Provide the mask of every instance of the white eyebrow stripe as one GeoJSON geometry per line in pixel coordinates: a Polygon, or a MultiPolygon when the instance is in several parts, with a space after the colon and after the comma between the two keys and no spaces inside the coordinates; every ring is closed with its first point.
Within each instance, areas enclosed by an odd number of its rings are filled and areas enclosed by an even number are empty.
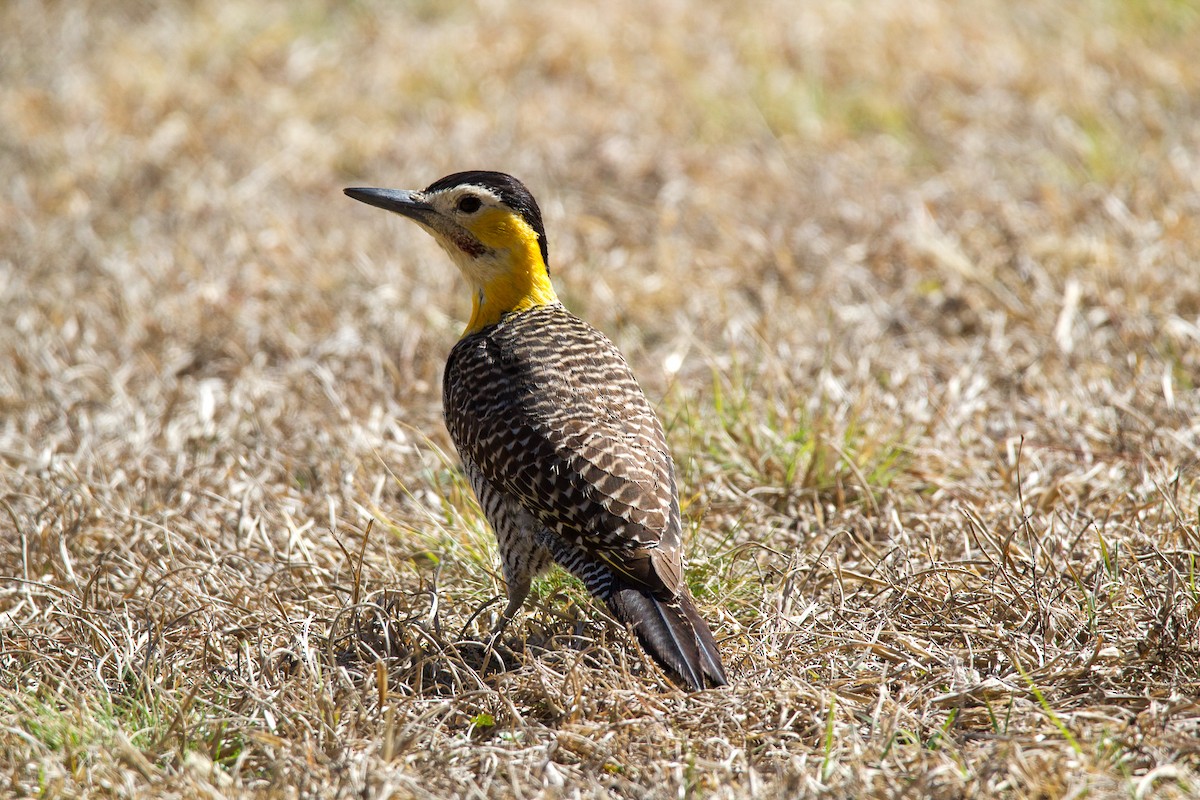
{"type": "Polygon", "coordinates": [[[472,184],[465,184],[443,189],[432,193],[427,197],[431,198],[444,196],[453,197],[457,197],[468,192],[472,195],[488,199],[497,203],[503,202],[500,196],[490,189],[486,187],[472,184]]]}

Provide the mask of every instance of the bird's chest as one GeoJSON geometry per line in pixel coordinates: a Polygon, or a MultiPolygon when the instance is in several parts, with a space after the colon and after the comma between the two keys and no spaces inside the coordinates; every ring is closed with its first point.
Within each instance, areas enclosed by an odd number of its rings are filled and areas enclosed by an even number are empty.
{"type": "Polygon", "coordinates": [[[464,340],[456,346],[447,363],[443,383],[443,410],[446,423],[452,438],[462,451],[464,443],[470,442],[477,446],[486,445],[490,439],[503,432],[505,419],[513,422],[537,389],[530,387],[527,373],[511,354],[486,337],[473,340],[464,340]]]}

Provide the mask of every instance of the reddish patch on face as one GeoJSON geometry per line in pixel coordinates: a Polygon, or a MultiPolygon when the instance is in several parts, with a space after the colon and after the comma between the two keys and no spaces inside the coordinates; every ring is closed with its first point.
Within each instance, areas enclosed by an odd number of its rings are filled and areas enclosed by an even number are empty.
{"type": "Polygon", "coordinates": [[[477,240],[470,236],[465,234],[453,235],[452,240],[457,247],[465,253],[474,258],[481,256],[485,251],[485,247],[477,240]]]}

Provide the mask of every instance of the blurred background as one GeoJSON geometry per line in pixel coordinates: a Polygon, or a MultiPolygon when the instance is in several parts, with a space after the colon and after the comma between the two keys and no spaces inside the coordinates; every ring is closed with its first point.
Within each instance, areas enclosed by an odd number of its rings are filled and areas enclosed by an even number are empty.
{"type": "MultiPolygon", "coordinates": [[[[553,279],[566,305],[616,340],[666,422],[682,475],[697,594],[725,632],[728,657],[749,693],[796,692],[719,706],[744,724],[772,702],[807,710],[795,738],[762,721],[771,748],[702,751],[700,778],[683,776],[684,745],[666,766],[628,766],[690,729],[682,716],[616,753],[624,778],[599,761],[560,762],[565,775],[623,790],[753,792],[756,769],[778,793],[798,792],[835,721],[845,766],[818,779],[851,794],[875,787],[887,731],[853,739],[857,719],[821,699],[839,685],[871,707],[884,669],[838,637],[861,624],[858,641],[946,623],[945,607],[879,618],[875,594],[850,595],[828,560],[886,582],[978,560],[976,526],[1002,539],[1037,514],[1039,536],[1021,540],[1034,582],[1061,566],[1059,591],[1087,593],[1107,568],[1111,542],[1136,552],[1195,553],[1200,442],[1200,9],[1180,0],[966,0],[482,2],[3,2],[0,10],[0,575],[10,676],[0,709],[14,728],[36,715],[24,698],[55,682],[109,698],[127,669],[144,676],[161,718],[113,723],[141,755],[131,787],[176,780],[188,731],[226,768],[238,753],[274,792],[311,763],[325,696],[246,695],[296,726],[287,733],[197,679],[202,665],[295,647],[298,619],[329,620],[360,594],[347,557],[372,521],[362,589],[418,590],[434,572],[413,553],[436,552],[452,615],[499,590],[489,535],[458,476],[440,417],[440,369],[470,310],[455,269],[417,227],[343,197],[343,186],[419,188],[454,170],[502,169],[526,182],[544,209],[553,279]],[[86,631],[72,621],[105,608],[86,631]]],[[[128,762],[63,758],[113,740],[82,722],[82,745],[6,744],[19,786],[33,787],[37,770],[78,791],[96,763],[124,775],[128,762]]],[[[963,678],[931,666],[973,662],[944,630],[920,680],[893,669],[897,726],[949,725],[922,688],[963,678]]],[[[1146,560],[1141,584],[1168,593],[1113,620],[1104,640],[1136,646],[1157,614],[1196,583],[1175,557],[1146,560]]],[[[1077,603],[1018,629],[1032,663],[1054,650],[1100,652],[1077,603]]],[[[963,614],[999,626],[1026,591],[986,576],[976,586],[991,599],[963,614]]],[[[370,713],[336,736],[351,763],[382,739],[370,713]]],[[[471,760],[451,746],[478,718],[473,708],[420,739],[471,760]]],[[[542,764],[546,736],[530,733],[504,756],[542,764]]],[[[991,778],[953,767],[947,791],[982,790],[991,778]]],[[[930,777],[934,751],[917,748],[901,768],[930,777]]],[[[944,752],[970,763],[994,744],[959,744],[944,752]]],[[[1084,767],[1120,784],[1123,768],[1100,758],[1084,767]]],[[[1016,766],[1034,780],[1079,769],[1016,766]]],[[[1030,701],[1028,748],[1046,723],[1030,701]]],[[[1134,666],[1111,692],[1138,693],[1134,666]]],[[[1129,768],[1145,773],[1159,762],[1142,750],[1129,768]]],[[[1044,756],[1057,766],[1079,756],[1065,746],[1044,756]]],[[[538,771],[526,790],[555,783],[538,771]]]]}
{"type": "MultiPolygon", "coordinates": [[[[466,308],[454,276],[424,238],[339,196],[346,183],[420,188],[449,171],[476,167],[511,171],[530,185],[546,209],[555,276],[571,306],[636,347],[688,352],[683,369],[742,349],[820,348],[823,339],[874,338],[948,326],[954,334],[1028,322],[1027,299],[1056,314],[1066,293],[1083,310],[1113,311],[1167,282],[1155,313],[1195,321],[1194,271],[1197,72],[1184,57],[1196,42],[1195,9],[1187,3],[1163,2],[1004,5],[997,3],[618,3],[603,9],[554,3],[5,4],[3,15],[6,303],[26,331],[73,326],[118,337],[156,358],[239,359],[285,351],[341,333],[389,341],[400,374],[434,381],[409,336],[432,336],[431,348],[449,342],[466,308]]],[[[1093,327],[1084,321],[1058,338],[1084,357],[1093,327]]]]}
{"type": "MultiPolygon", "coordinates": [[[[4,312],[13,333],[3,391],[14,405],[38,416],[37,389],[75,368],[81,373],[55,402],[128,395],[146,418],[156,418],[172,401],[162,379],[206,380],[223,402],[249,367],[274,369],[304,354],[328,368],[353,416],[400,393],[421,425],[434,420],[441,361],[466,315],[467,301],[446,262],[426,238],[339,195],[349,183],[416,189],[453,170],[488,167],[514,173],[530,186],[546,211],[555,280],[568,305],[618,339],[657,398],[681,371],[689,385],[735,366],[804,387],[797,400],[821,395],[817,377],[942,382],[960,368],[1049,381],[1067,392],[1096,377],[1171,386],[1194,375],[1197,313],[1197,131],[1196,8],[1180,2],[993,3],[656,3],[645,4],[467,3],[5,3],[2,119],[4,312]],[[386,382],[353,383],[371,360],[386,363],[386,382]]],[[[64,431],[25,429],[20,435],[56,450],[64,431]]],[[[130,412],[111,417],[112,431],[127,434],[130,412]]]]}

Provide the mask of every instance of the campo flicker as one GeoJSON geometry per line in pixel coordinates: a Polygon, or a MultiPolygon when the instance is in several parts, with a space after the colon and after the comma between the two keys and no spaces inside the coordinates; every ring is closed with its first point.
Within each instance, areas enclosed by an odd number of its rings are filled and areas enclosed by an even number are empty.
{"type": "Polygon", "coordinates": [[[621,354],[607,337],[562,307],[550,282],[548,244],[538,203],[522,183],[503,172],[471,171],[448,175],[420,191],[356,188],[344,190],[351,198],[409,217],[432,235],[461,271],[471,290],[472,312],[466,330],[449,355],[442,384],[445,421],[471,485],[496,536],[507,586],[506,621],[522,607],[534,578],[556,563],[573,574],[623,622],[632,628],[648,654],[692,690],[728,684],[714,636],[696,608],[683,576],[682,530],[675,470],[660,422],[621,354]]]}

